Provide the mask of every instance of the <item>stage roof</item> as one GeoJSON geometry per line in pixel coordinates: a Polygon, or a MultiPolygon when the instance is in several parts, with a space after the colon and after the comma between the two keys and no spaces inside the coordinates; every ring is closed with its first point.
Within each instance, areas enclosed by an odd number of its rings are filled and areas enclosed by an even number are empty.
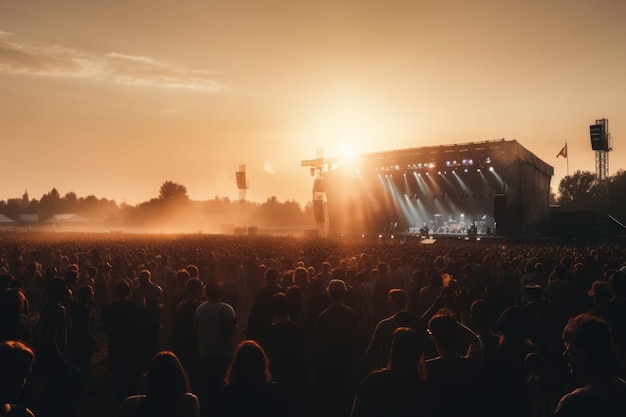
{"type": "MultiPolygon", "coordinates": [[[[429,165],[433,168],[442,168],[454,166],[483,166],[487,164],[509,164],[515,161],[521,161],[529,164],[546,175],[550,176],[554,174],[553,167],[543,161],[515,140],[502,140],[457,144],[420,147],[361,154],[357,163],[360,167],[386,171],[409,169],[421,168],[429,165]]],[[[341,167],[341,161],[337,160],[339,167],[341,167]]]]}

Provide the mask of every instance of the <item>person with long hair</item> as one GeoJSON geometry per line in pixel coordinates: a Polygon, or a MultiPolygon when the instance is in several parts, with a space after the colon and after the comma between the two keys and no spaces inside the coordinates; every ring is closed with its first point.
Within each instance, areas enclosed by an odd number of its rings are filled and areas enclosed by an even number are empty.
{"type": "Polygon", "coordinates": [[[216,416],[224,417],[241,417],[253,415],[279,417],[290,415],[290,410],[287,402],[279,389],[279,385],[271,380],[270,363],[263,348],[256,342],[252,340],[246,340],[239,345],[231,362],[225,377],[225,385],[221,392],[216,416]]]}
{"type": "Polygon", "coordinates": [[[116,417],[141,417],[145,416],[174,417],[199,417],[199,400],[191,391],[187,375],[177,356],[172,351],[161,351],[155,355],[151,361],[143,379],[143,394],[130,396],[124,400],[118,412],[116,417]]]}
{"type": "Polygon", "coordinates": [[[427,338],[426,329],[415,330],[408,327],[400,327],[394,330],[391,350],[386,367],[371,372],[363,381],[358,389],[352,408],[351,417],[382,416],[398,417],[409,416],[428,416],[432,415],[434,404],[427,385],[427,376],[425,364],[424,347],[427,338]]]}

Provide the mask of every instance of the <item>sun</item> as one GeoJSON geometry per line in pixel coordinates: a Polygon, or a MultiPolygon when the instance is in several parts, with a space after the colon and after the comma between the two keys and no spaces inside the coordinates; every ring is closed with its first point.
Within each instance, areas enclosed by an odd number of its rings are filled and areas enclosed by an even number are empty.
{"type": "Polygon", "coordinates": [[[353,166],[358,164],[361,155],[378,150],[391,138],[398,137],[395,133],[397,127],[387,108],[374,98],[355,91],[340,91],[327,94],[321,94],[318,101],[312,105],[301,121],[299,130],[301,134],[301,142],[307,144],[314,143],[317,149],[323,149],[324,156],[336,159],[338,164],[345,166],[349,165],[353,166]]]}
{"type": "Polygon", "coordinates": [[[359,153],[357,142],[349,139],[342,143],[339,147],[339,151],[338,158],[343,166],[350,166],[354,165],[358,162],[360,154],[359,153]]]}

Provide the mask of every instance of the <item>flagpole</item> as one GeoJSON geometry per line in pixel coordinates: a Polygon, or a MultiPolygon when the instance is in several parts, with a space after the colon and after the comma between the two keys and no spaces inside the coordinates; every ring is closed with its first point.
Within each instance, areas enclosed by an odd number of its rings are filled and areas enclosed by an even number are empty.
{"type": "Polygon", "coordinates": [[[567,141],[566,143],[566,153],[567,173],[568,178],[569,176],[569,152],[567,148],[567,141]]]}

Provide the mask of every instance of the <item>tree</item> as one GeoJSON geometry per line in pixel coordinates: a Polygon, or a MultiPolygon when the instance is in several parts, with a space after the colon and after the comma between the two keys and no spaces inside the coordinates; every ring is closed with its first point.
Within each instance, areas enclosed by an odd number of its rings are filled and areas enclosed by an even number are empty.
{"type": "Polygon", "coordinates": [[[559,187],[559,196],[557,200],[560,205],[566,207],[574,206],[578,208],[593,208],[595,199],[597,193],[596,180],[596,175],[588,171],[583,171],[577,170],[573,175],[564,177],[561,181],[559,187]]]}
{"type": "Polygon", "coordinates": [[[190,200],[187,194],[187,190],[185,186],[171,181],[166,181],[160,186],[159,197],[160,200],[176,200],[181,201],[190,200]]]}
{"type": "Polygon", "coordinates": [[[43,195],[40,200],[38,206],[38,210],[40,217],[44,219],[56,214],[60,214],[61,197],[57,189],[53,188],[49,193],[43,195]]]}
{"type": "Polygon", "coordinates": [[[75,213],[78,207],[78,198],[75,192],[69,192],[65,194],[65,196],[61,199],[62,203],[62,210],[68,213],[75,213]]]}
{"type": "Polygon", "coordinates": [[[609,188],[609,207],[610,205],[609,213],[626,225],[626,199],[622,197],[625,189],[626,191],[626,171],[620,170],[610,179],[609,188]]]}

